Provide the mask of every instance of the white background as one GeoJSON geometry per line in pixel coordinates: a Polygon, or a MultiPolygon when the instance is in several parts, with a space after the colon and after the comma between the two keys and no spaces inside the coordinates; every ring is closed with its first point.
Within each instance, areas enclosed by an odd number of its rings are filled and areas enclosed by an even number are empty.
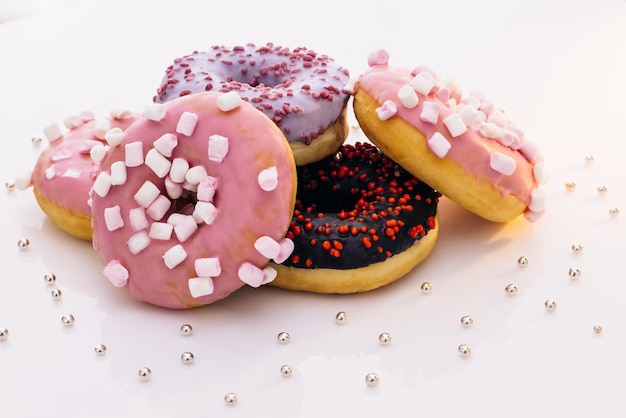
{"type": "MultiPolygon", "coordinates": [[[[109,417],[113,416],[186,417],[451,416],[461,414],[474,417],[623,416],[626,367],[624,245],[626,206],[623,179],[626,151],[624,125],[626,86],[626,2],[618,0],[474,1],[366,1],[355,3],[323,0],[291,5],[287,2],[113,1],[68,2],[0,23],[0,180],[9,180],[31,169],[42,147],[30,142],[46,125],[88,108],[100,116],[119,106],[140,111],[152,98],[166,67],[176,57],[217,44],[231,45],[249,42],[308,47],[329,55],[357,76],[367,68],[367,53],[386,47],[393,65],[413,67],[422,63],[456,79],[465,90],[476,89],[497,101],[543,150],[550,173],[547,214],[534,225],[521,218],[505,224],[492,224],[467,212],[444,198],[440,205],[440,237],[431,256],[398,283],[365,294],[345,296],[306,294],[273,288],[243,289],[221,302],[195,310],[171,311],[136,302],[122,289],[113,288],[101,275],[102,267],[90,245],[61,233],[41,212],[29,190],[0,192],[1,224],[0,328],[9,328],[9,339],[0,342],[0,409],[18,417],[109,417]],[[53,300],[43,274],[55,273],[62,300],[53,300]],[[363,378],[371,371],[381,376],[377,387],[368,387],[363,378]],[[64,328],[59,318],[69,312],[77,318],[74,327],[64,328]],[[145,365],[153,370],[150,381],[140,381],[136,372],[145,365]],[[223,401],[227,392],[237,392],[240,402],[232,408],[223,401]],[[472,356],[463,359],[456,349],[462,342],[472,346],[472,356]],[[195,353],[194,364],[182,364],[179,356],[186,350],[195,353]],[[465,329],[458,321],[464,315],[473,315],[475,326],[465,329]],[[346,311],[350,318],[344,326],[334,322],[337,311],[346,311]],[[183,323],[193,324],[194,334],[185,338],[178,330],[183,323]],[[521,290],[512,298],[503,291],[508,283],[516,283],[521,290]],[[292,334],[289,344],[278,344],[276,335],[283,330],[292,334]],[[548,297],[558,301],[557,311],[547,312],[543,305],[548,297]],[[384,346],[378,342],[380,332],[392,333],[392,344],[384,346]],[[434,287],[432,294],[421,294],[420,284],[428,280],[434,287]],[[96,356],[93,347],[101,342],[109,348],[104,356],[96,356]],[[278,370],[285,363],[295,368],[287,379],[278,370]],[[579,280],[568,278],[570,267],[583,271],[579,280]],[[24,236],[32,243],[24,252],[16,244],[24,236]],[[521,255],[531,260],[524,270],[516,264],[521,255]],[[572,243],[585,245],[581,254],[572,253],[572,243]],[[610,217],[610,208],[622,208],[622,215],[610,217]],[[568,192],[564,183],[576,181],[576,189],[568,192]],[[604,328],[600,335],[592,331],[596,323],[604,328]],[[602,184],[609,188],[604,195],[596,190],[602,184]]],[[[354,128],[349,141],[364,140],[354,128]]]]}

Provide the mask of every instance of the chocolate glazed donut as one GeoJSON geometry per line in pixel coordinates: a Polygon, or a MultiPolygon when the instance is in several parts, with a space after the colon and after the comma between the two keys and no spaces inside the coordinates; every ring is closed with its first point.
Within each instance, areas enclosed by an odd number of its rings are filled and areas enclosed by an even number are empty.
{"type": "Polygon", "coordinates": [[[422,261],[431,251],[437,237],[437,207],[440,194],[404,170],[369,143],[358,143],[354,145],[343,145],[336,154],[313,164],[298,167],[298,186],[295,210],[287,235],[295,244],[294,253],[280,266],[276,266],[279,273],[272,286],[323,293],[351,293],[370,290],[395,281],[422,261]],[[413,255],[404,254],[411,250],[413,255]]]}

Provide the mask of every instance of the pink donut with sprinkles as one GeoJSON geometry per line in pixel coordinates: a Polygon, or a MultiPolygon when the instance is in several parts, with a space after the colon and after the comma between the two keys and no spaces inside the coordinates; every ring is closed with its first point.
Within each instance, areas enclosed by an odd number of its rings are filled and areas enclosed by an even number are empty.
{"type": "Polygon", "coordinates": [[[250,44],[232,47],[214,46],[203,52],[195,52],[177,59],[167,68],[154,100],[158,104],[182,96],[203,91],[238,92],[242,98],[264,113],[275,122],[290,143],[297,166],[316,161],[334,153],[344,141],[348,133],[346,108],[349,95],[344,89],[349,80],[349,71],[338,65],[329,57],[303,47],[291,49],[269,43],[260,47],[250,44]]]}
{"type": "Polygon", "coordinates": [[[222,299],[246,284],[256,287],[272,281],[277,272],[267,265],[270,259],[281,264],[291,253],[294,244],[286,237],[295,201],[295,164],[287,141],[272,121],[240,98],[237,93],[204,92],[179,98],[164,104],[151,104],[146,107],[143,117],[126,130],[123,141],[117,146],[111,148],[102,162],[92,190],[93,245],[105,265],[103,275],[117,287],[125,287],[135,299],[168,308],[183,309],[209,304],[222,299]]]}
{"type": "Polygon", "coordinates": [[[53,124],[45,128],[44,133],[50,144],[39,156],[35,165],[30,179],[37,202],[45,214],[61,229],[76,237],[87,240],[91,240],[91,209],[89,205],[89,194],[97,174],[99,163],[111,143],[116,143],[122,136],[124,131],[139,115],[123,110],[114,110],[109,117],[95,118],[93,112],[83,112],[65,119],[64,124],[69,130],[64,132],[59,125],[53,124]]]}

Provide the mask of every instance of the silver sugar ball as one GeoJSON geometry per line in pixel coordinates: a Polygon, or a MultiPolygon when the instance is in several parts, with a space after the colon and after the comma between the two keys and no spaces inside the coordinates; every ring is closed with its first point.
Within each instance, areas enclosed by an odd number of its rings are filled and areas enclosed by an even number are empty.
{"type": "Polygon", "coordinates": [[[42,143],[43,139],[39,136],[34,136],[31,138],[31,142],[35,145],[38,145],[42,143]]]}
{"type": "Polygon", "coordinates": [[[334,161],[338,162],[342,161],[343,157],[341,151],[337,151],[334,155],[333,157],[334,161]]]}
{"type": "Polygon", "coordinates": [[[56,300],[58,300],[60,299],[62,295],[62,291],[60,289],[56,288],[51,291],[51,297],[56,300]]]}
{"type": "Polygon", "coordinates": [[[583,245],[579,243],[573,243],[571,247],[573,252],[576,253],[581,253],[583,250],[583,245]]]}
{"type": "Polygon", "coordinates": [[[525,256],[522,256],[518,258],[517,262],[519,267],[523,268],[527,267],[529,263],[529,259],[525,256]]]}
{"type": "Polygon", "coordinates": [[[461,321],[462,326],[468,328],[472,326],[474,322],[474,320],[472,316],[467,315],[460,318],[460,323],[461,321]]]}
{"type": "Polygon", "coordinates": [[[471,348],[469,345],[465,344],[462,344],[458,346],[458,350],[461,356],[466,357],[468,357],[471,353],[471,348]]]}
{"type": "Polygon", "coordinates": [[[608,187],[604,185],[600,185],[602,186],[598,186],[597,189],[598,193],[603,194],[604,194],[608,191],[608,187]]]}
{"type": "Polygon", "coordinates": [[[285,344],[289,342],[290,340],[290,334],[287,332],[280,332],[277,336],[278,341],[281,343],[285,344]]]}
{"type": "Polygon", "coordinates": [[[603,329],[602,326],[598,325],[594,325],[593,329],[594,333],[598,334],[602,333],[603,329]]]}
{"type": "Polygon", "coordinates": [[[346,323],[348,319],[348,315],[347,312],[343,311],[341,311],[336,314],[336,322],[340,324],[344,324],[346,323]]]}
{"type": "Polygon", "coordinates": [[[181,355],[181,361],[186,364],[188,364],[193,363],[194,359],[194,357],[193,353],[189,352],[183,352],[181,355]]]}
{"type": "Polygon", "coordinates": [[[552,311],[556,310],[557,306],[557,301],[551,299],[547,299],[544,303],[544,305],[547,311],[552,311]]]}
{"type": "Polygon", "coordinates": [[[10,191],[13,191],[15,188],[16,187],[14,182],[12,181],[7,181],[5,184],[6,189],[10,191]]]}
{"type": "Polygon", "coordinates": [[[187,336],[191,335],[193,330],[192,326],[189,324],[183,324],[180,329],[180,331],[182,335],[187,336]]]}
{"type": "Polygon", "coordinates": [[[384,332],[380,334],[378,338],[381,344],[386,345],[390,344],[392,340],[392,337],[390,333],[384,332]]]}
{"type": "Polygon", "coordinates": [[[580,269],[576,268],[570,268],[568,274],[570,278],[575,279],[580,278],[580,277],[582,273],[580,269]]]}
{"type": "Polygon", "coordinates": [[[103,344],[99,344],[94,347],[94,350],[97,355],[103,355],[106,353],[107,347],[103,344]]]}
{"type": "Polygon", "coordinates": [[[365,381],[368,386],[375,386],[379,384],[380,379],[377,373],[367,373],[365,377],[365,381]]]}
{"type": "Polygon", "coordinates": [[[46,273],[48,274],[44,274],[43,278],[45,282],[46,282],[49,284],[53,284],[56,280],[56,275],[52,273],[46,273]]]}
{"type": "Polygon", "coordinates": [[[609,210],[609,214],[613,217],[615,217],[620,214],[618,213],[620,212],[618,208],[612,208],[610,209],[609,210]]]}
{"type": "Polygon", "coordinates": [[[22,238],[18,240],[17,244],[20,249],[25,249],[30,245],[30,241],[26,238],[22,238]]]}
{"type": "Polygon", "coordinates": [[[74,316],[71,314],[66,314],[61,317],[61,322],[66,326],[71,326],[74,324],[75,320],[74,316]]]}
{"type": "Polygon", "coordinates": [[[508,284],[505,288],[505,292],[508,294],[506,295],[514,295],[518,292],[519,288],[516,284],[510,283],[512,284],[508,284]]]}
{"type": "Polygon", "coordinates": [[[238,397],[236,393],[232,392],[228,393],[224,396],[224,398],[225,402],[229,405],[233,405],[237,404],[238,400],[238,397]]]}
{"type": "Polygon", "coordinates": [[[595,160],[595,155],[591,154],[585,156],[585,161],[588,163],[593,163],[595,160]]]}
{"type": "Polygon", "coordinates": [[[293,370],[292,366],[288,365],[282,365],[280,369],[281,374],[286,377],[291,376],[293,372],[293,370]]]}
{"type": "Polygon", "coordinates": [[[421,289],[422,293],[427,294],[431,293],[433,288],[432,284],[429,282],[423,282],[420,287],[421,287],[421,289]]]}
{"type": "Polygon", "coordinates": [[[140,379],[145,381],[150,379],[152,373],[150,368],[146,367],[143,367],[138,370],[138,375],[140,379]]]}
{"type": "Polygon", "coordinates": [[[572,181],[565,183],[565,186],[568,191],[572,191],[575,190],[577,185],[576,182],[572,181]]]}
{"type": "Polygon", "coordinates": [[[5,340],[7,339],[9,334],[9,330],[6,328],[0,328],[0,340],[5,340]]]}

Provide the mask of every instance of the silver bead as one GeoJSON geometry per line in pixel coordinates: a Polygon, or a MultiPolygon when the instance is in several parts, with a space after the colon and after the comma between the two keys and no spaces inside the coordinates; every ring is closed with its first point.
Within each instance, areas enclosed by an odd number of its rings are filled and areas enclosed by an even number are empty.
{"type": "Polygon", "coordinates": [[[193,363],[194,359],[194,357],[193,353],[189,352],[183,352],[181,355],[181,361],[186,364],[190,364],[193,363]]]}
{"type": "Polygon", "coordinates": [[[367,373],[365,377],[365,381],[368,386],[375,386],[379,384],[380,379],[377,373],[367,373]]]}
{"type": "Polygon", "coordinates": [[[594,333],[599,334],[603,331],[603,330],[602,326],[598,325],[594,325],[593,329],[594,333]]]}
{"type": "Polygon", "coordinates": [[[34,136],[31,138],[31,142],[35,145],[38,145],[42,143],[43,139],[39,136],[34,136]]]}
{"type": "Polygon", "coordinates": [[[583,250],[583,245],[579,243],[573,243],[571,247],[573,252],[576,253],[581,253],[583,250]]]}
{"type": "Polygon", "coordinates": [[[431,293],[433,287],[431,283],[429,282],[423,282],[421,285],[421,287],[422,293],[427,294],[431,293]]]}
{"type": "Polygon", "coordinates": [[[461,321],[462,326],[468,328],[472,326],[474,322],[474,320],[472,316],[467,315],[460,318],[460,323],[461,321]]]}
{"type": "Polygon", "coordinates": [[[51,297],[56,300],[57,300],[61,299],[62,293],[62,292],[60,289],[56,288],[51,291],[51,297]]]}
{"type": "Polygon", "coordinates": [[[280,332],[277,337],[279,342],[285,344],[289,342],[290,340],[290,334],[287,332],[280,332]]]}
{"type": "Polygon", "coordinates": [[[14,182],[12,181],[7,181],[5,184],[6,189],[10,191],[13,191],[15,188],[16,187],[14,182]]]}
{"type": "Polygon", "coordinates": [[[0,328],[0,340],[5,340],[7,339],[9,334],[9,330],[6,328],[0,328]]]}
{"type": "Polygon", "coordinates": [[[46,273],[48,274],[44,274],[43,278],[45,282],[49,283],[47,284],[52,284],[56,281],[56,277],[55,274],[51,273],[46,273]]]}
{"type": "Polygon", "coordinates": [[[568,274],[570,278],[575,279],[580,278],[580,277],[582,273],[580,269],[576,268],[570,268],[568,274]]]}
{"type": "Polygon", "coordinates": [[[71,326],[74,324],[75,320],[74,316],[71,314],[66,314],[61,317],[61,322],[66,326],[71,326]]]}
{"type": "Polygon", "coordinates": [[[557,301],[551,299],[547,299],[544,303],[545,308],[549,311],[553,311],[556,310],[557,306],[557,301]]]}
{"type": "Polygon", "coordinates": [[[528,257],[522,256],[518,258],[517,262],[519,267],[523,268],[527,267],[529,263],[529,259],[527,258],[528,257]]]}
{"type": "Polygon", "coordinates": [[[106,353],[107,347],[103,344],[99,344],[94,347],[94,350],[97,355],[103,355],[106,353]]]}
{"type": "Polygon", "coordinates": [[[600,185],[602,186],[598,186],[597,189],[598,193],[603,194],[604,194],[608,191],[608,187],[604,185],[600,185]]]}
{"type": "Polygon", "coordinates": [[[465,344],[462,344],[458,346],[458,350],[461,356],[466,357],[468,357],[471,353],[471,348],[469,345],[465,344]]]}
{"type": "Polygon", "coordinates": [[[26,249],[30,244],[30,241],[26,238],[20,238],[17,243],[18,247],[22,249],[26,249]]]}
{"type": "Polygon", "coordinates": [[[225,402],[229,405],[233,405],[237,404],[238,401],[238,397],[236,393],[232,392],[228,393],[227,393],[224,398],[225,402]]]}
{"type": "Polygon", "coordinates": [[[183,324],[180,329],[180,331],[182,335],[187,336],[191,335],[193,330],[192,326],[189,324],[183,324]]]}
{"type": "Polygon", "coordinates": [[[334,155],[333,157],[334,161],[338,162],[342,161],[343,157],[342,153],[339,151],[337,151],[334,155]]]}
{"type": "Polygon", "coordinates": [[[505,288],[505,292],[509,295],[515,295],[518,291],[519,289],[517,285],[512,283],[510,284],[508,284],[505,288]]]}
{"type": "Polygon", "coordinates": [[[568,191],[572,191],[575,190],[577,185],[576,182],[572,181],[565,183],[565,186],[568,191]]]}
{"type": "Polygon", "coordinates": [[[392,340],[392,337],[390,333],[384,332],[380,334],[378,338],[381,344],[386,345],[390,344],[392,340]]]}
{"type": "Polygon", "coordinates": [[[336,314],[336,322],[340,324],[344,324],[346,323],[348,319],[348,315],[347,312],[343,311],[341,311],[336,314]]]}
{"type": "Polygon", "coordinates": [[[610,209],[609,210],[609,214],[613,217],[615,217],[620,214],[618,213],[620,212],[618,208],[612,208],[610,209]]]}
{"type": "Polygon", "coordinates": [[[283,365],[282,367],[281,365],[280,371],[283,376],[288,377],[292,375],[293,371],[293,370],[292,366],[288,365],[283,365]]]}
{"type": "Polygon", "coordinates": [[[138,370],[138,375],[140,379],[145,381],[151,378],[151,373],[152,373],[150,368],[146,367],[143,367],[138,370]]]}
{"type": "Polygon", "coordinates": [[[585,160],[587,163],[591,163],[595,162],[595,155],[591,154],[585,156],[585,160]]]}

